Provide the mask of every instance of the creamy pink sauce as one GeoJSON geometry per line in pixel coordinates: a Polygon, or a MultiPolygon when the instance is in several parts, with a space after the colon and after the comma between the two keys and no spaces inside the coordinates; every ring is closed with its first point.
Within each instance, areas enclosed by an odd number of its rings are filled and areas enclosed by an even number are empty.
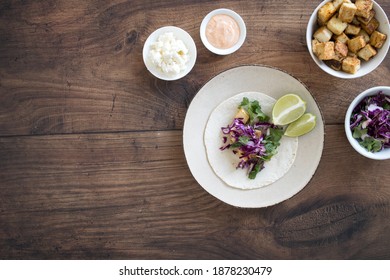
{"type": "Polygon", "coordinates": [[[232,47],[238,42],[240,34],[240,29],[236,21],[232,17],[223,14],[219,14],[212,17],[208,23],[206,27],[206,37],[210,44],[217,48],[222,49],[227,49],[232,47]]]}

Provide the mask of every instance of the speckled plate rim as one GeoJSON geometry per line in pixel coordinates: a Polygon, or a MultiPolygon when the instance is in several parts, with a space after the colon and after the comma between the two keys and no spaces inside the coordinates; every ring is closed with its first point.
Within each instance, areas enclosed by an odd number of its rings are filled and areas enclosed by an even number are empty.
{"type": "Polygon", "coordinates": [[[324,123],[321,111],[315,100],[303,83],[282,70],[262,65],[245,65],[229,69],[219,74],[210,80],[201,88],[192,101],[188,109],[184,123],[183,132],[183,147],[188,166],[194,178],[207,192],[222,201],[233,206],[247,208],[257,208],[270,206],[281,202],[292,197],[304,188],[313,176],[319,164],[322,154],[324,142],[324,123]],[[307,111],[317,115],[317,124],[314,130],[308,134],[300,137],[296,159],[288,172],[280,179],[272,184],[262,188],[251,190],[242,190],[229,187],[214,173],[208,161],[203,139],[206,125],[211,112],[223,101],[239,93],[248,91],[258,91],[277,99],[285,94],[293,92],[301,96],[307,103],[307,111]]]}

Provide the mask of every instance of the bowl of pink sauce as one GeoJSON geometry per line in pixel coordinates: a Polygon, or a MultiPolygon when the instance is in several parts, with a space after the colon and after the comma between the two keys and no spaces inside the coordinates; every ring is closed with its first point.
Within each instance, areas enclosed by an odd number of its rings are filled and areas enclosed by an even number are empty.
{"type": "Polygon", "coordinates": [[[206,15],[201,24],[200,29],[200,36],[203,43],[207,49],[216,54],[221,55],[228,55],[238,50],[244,42],[246,37],[246,28],[245,23],[239,14],[229,9],[221,8],[212,11],[206,15]]]}

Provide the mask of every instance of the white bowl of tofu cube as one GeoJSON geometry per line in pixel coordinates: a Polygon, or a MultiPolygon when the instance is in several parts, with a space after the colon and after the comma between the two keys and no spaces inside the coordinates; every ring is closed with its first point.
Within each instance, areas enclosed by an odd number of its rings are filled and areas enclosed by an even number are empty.
{"type": "Polygon", "coordinates": [[[329,74],[339,78],[350,79],[361,77],[366,75],[373,71],[379,66],[386,56],[388,52],[390,44],[390,30],[389,21],[385,13],[378,3],[372,0],[325,0],[315,9],[309,20],[306,33],[306,39],[309,52],[316,64],[323,70],[329,74]]]}

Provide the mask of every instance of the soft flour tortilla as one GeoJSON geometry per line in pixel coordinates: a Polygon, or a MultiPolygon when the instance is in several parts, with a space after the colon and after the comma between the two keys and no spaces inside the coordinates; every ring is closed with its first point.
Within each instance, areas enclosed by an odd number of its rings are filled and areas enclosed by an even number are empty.
{"type": "Polygon", "coordinates": [[[259,92],[245,92],[236,95],[226,100],[216,107],[210,116],[205,129],[204,136],[204,142],[206,149],[208,160],[216,175],[228,185],[235,188],[244,189],[253,189],[263,187],[271,184],[283,176],[291,167],[295,159],[298,147],[298,137],[292,138],[283,136],[280,143],[277,154],[264,164],[264,169],[259,172],[255,179],[248,179],[248,169],[237,169],[236,167],[239,161],[238,157],[229,149],[222,151],[219,148],[224,145],[222,141],[223,134],[221,128],[231,124],[238,109],[239,104],[242,102],[243,97],[247,97],[251,101],[258,100],[261,106],[262,110],[266,115],[271,116],[273,106],[276,101],[274,98],[259,92]]]}

